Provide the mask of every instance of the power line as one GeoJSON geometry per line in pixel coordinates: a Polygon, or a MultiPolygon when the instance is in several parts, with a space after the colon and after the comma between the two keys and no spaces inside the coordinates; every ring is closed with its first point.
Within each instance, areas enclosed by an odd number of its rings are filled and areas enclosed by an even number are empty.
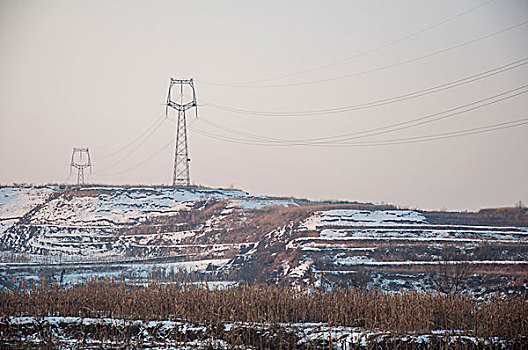
{"type": "Polygon", "coordinates": [[[394,144],[411,143],[429,141],[472,135],[479,134],[492,131],[499,130],[521,126],[528,124],[528,118],[523,118],[517,120],[506,122],[485,126],[450,132],[423,136],[404,138],[389,140],[380,143],[375,141],[358,143],[360,144],[369,145],[385,145],[394,144]]]}
{"type": "Polygon", "coordinates": [[[97,160],[107,159],[112,157],[126,150],[135,143],[140,140],[144,138],[148,138],[152,134],[153,130],[155,131],[160,126],[163,121],[163,117],[157,117],[154,121],[154,123],[149,123],[150,125],[140,134],[124,145],[109,153],[105,155],[97,157],[97,160]]]}
{"type": "MultiPolygon", "coordinates": [[[[414,37],[465,15],[478,9],[494,1],[495,0],[489,0],[455,15],[442,20],[419,30],[403,36],[367,50],[344,58],[336,61],[318,66],[308,69],[265,79],[256,80],[247,82],[240,85],[248,85],[271,81],[308,73],[326,68],[346,62],[375,52],[414,37]]],[[[208,83],[212,85],[219,85],[214,83],[208,83]]]]}
{"type": "MultiPolygon", "coordinates": [[[[209,124],[218,126],[227,131],[236,132],[243,136],[254,137],[259,138],[261,141],[242,139],[216,134],[195,128],[188,127],[194,132],[207,137],[223,141],[240,144],[263,146],[301,146],[324,147],[348,147],[381,146],[408,143],[414,143],[459,137],[478,134],[499,130],[522,126],[528,124],[528,118],[468,129],[436,134],[393,139],[377,141],[370,141],[350,143],[345,141],[365,137],[369,137],[404,129],[446,118],[490,105],[528,92],[519,90],[527,88],[528,84],[469,104],[454,108],[450,110],[436,113],[404,122],[394,124],[365,131],[335,136],[317,138],[315,139],[293,140],[284,140],[246,133],[232,129],[201,119],[200,120],[209,124]],[[471,108],[432,119],[432,117],[444,114],[447,112],[467,107],[471,108]],[[388,128],[394,128],[390,130],[374,134],[370,132],[388,128]],[[364,136],[344,138],[342,136],[359,135],[362,134],[364,136]],[[394,129],[396,127],[415,122],[413,124],[394,129]],[[310,141],[324,141],[325,142],[307,142],[310,141]],[[482,102],[486,102],[485,104],[477,105],[482,102]],[[513,91],[515,94],[509,96],[513,91]]],[[[175,141],[171,140],[146,158],[133,166],[114,173],[95,173],[96,176],[113,176],[128,172],[137,168],[151,160],[175,141]]],[[[146,139],[127,154],[131,154],[146,141],[146,139]]],[[[175,121],[166,118],[161,121],[167,120],[175,124],[175,121]]],[[[148,138],[156,129],[155,129],[146,137],[148,138]]]]}
{"type": "MultiPolygon", "coordinates": [[[[174,143],[175,139],[170,139],[172,140],[165,144],[163,146],[147,157],[140,162],[130,167],[123,170],[111,173],[97,173],[99,172],[92,174],[95,176],[113,176],[122,174],[134,170],[139,167],[153,159],[153,158],[159,154],[164,150],[174,143]]],[[[168,121],[174,124],[178,123],[177,122],[169,118],[163,118],[160,120],[164,121],[168,121]]],[[[189,126],[191,126],[197,119],[193,119],[189,124],[189,126]]]]}
{"type": "Polygon", "coordinates": [[[162,124],[165,119],[166,118],[162,118],[158,120],[158,121],[155,125],[155,127],[148,132],[144,137],[135,147],[131,149],[124,155],[107,168],[105,169],[108,170],[113,168],[127,158],[132,154],[147,141],[162,124]]]}
{"type": "Polygon", "coordinates": [[[380,135],[403,130],[426,124],[449,118],[458,115],[472,111],[498,103],[519,96],[528,92],[528,90],[522,91],[517,90],[528,87],[528,85],[523,86],[523,87],[511,90],[505,93],[493,96],[494,99],[498,96],[504,96],[495,100],[491,100],[488,98],[446,111],[429,115],[424,117],[418,118],[412,121],[397,123],[389,127],[383,127],[377,128],[377,130],[371,130],[370,134],[366,135],[358,135],[351,137],[342,138],[339,142],[368,137],[380,135]],[[465,108],[464,110],[450,113],[450,111],[454,111],[461,108],[465,108]],[[510,96],[505,96],[504,95],[516,91],[518,91],[510,96]],[[479,105],[476,104],[484,101],[489,101],[479,105]],[[389,130],[376,131],[381,130],[389,128],[389,130]],[[441,115],[447,113],[446,115],[441,115]]]}
{"type": "Polygon", "coordinates": [[[302,111],[266,111],[250,110],[219,105],[201,99],[202,105],[229,112],[248,115],[278,117],[300,117],[317,116],[323,114],[343,113],[351,111],[372,108],[408,100],[443,91],[473,82],[515,69],[528,64],[528,57],[473,75],[443,84],[412,92],[383,99],[353,105],[323,109],[302,111]]]}
{"type": "Polygon", "coordinates": [[[200,82],[203,83],[215,86],[235,88],[276,88],[296,86],[309,85],[345,79],[371,73],[380,71],[402,65],[414,62],[441,54],[485,40],[497,35],[507,32],[528,24],[528,20],[523,22],[503,29],[469,41],[423,55],[391,64],[371,69],[348,74],[329,78],[293,83],[276,84],[266,85],[240,85],[217,83],[210,83],[203,81],[200,82]]]}
{"type": "Polygon", "coordinates": [[[434,113],[402,122],[392,124],[363,131],[317,138],[294,140],[288,140],[247,133],[239,130],[229,128],[202,118],[201,121],[214,127],[241,136],[250,137],[254,143],[256,138],[264,142],[276,142],[280,143],[301,145],[322,143],[331,141],[336,142],[341,142],[361,138],[374,136],[402,130],[429,123],[448,118],[504,101],[528,92],[528,84],[482,99],[463,105],[439,112],[434,113]]]}
{"type": "Polygon", "coordinates": [[[303,145],[297,144],[290,145],[286,144],[265,144],[248,141],[240,141],[236,139],[218,135],[194,128],[191,128],[191,130],[203,136],[232,143],[241,144],[260,146],[276,146],[280,147],[291,146],[301,146],[342,148],[361,147],[384,146],[398,144],[404,144],[417,143],[437,140],[454,138],[473,135],[499,130],[506,129],[528,125],[528,118],[525,118],[517,120],[480,127],[445,133],[420,136],[411,138],[406,138],[378,141],[363,142],[359,143],[323,144],[307,144],[303,145]]]}
{"type": "MultiPolygon", "coordinates": [[[[134,141],[147,131],[145,129],[150,129],[158,120],[160,117],[156,116],[155,118],[150,119],[145,123],[136,129],[124,135],[117,140],[113,139],[108,143],[97,146],[101,149],[113,148],[121,144],[126,141],[129,141],[130,137],[134,137],[134,141]],[[136,134],[140,134],[136,136],[136,134]]],[[[107,156],[100,158],[108,158],[107,156]]],[[[132,141],[127,143],[133,143],[132,141]]]]}
{"type": "Polygon", "coordinates": [[[117,172],[111,173],[101,173],[103,174],[98,173],[94,173],[93,175],[98,176],[113,176],[122,174],[128,172],[137,168],[152,160],[156,156],[162,152],[164,150],[173,144],[174,140],[175,139],[171,139],[168,143],[164,144],[163,146],[147,157],[140,162],[131,167],[125,169],[117,172]]]}

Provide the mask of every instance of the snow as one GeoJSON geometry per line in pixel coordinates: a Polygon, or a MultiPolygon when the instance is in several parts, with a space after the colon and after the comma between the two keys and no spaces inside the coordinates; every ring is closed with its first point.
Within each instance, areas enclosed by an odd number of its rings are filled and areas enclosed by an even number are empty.
{"type": "MultiPolygon", "coordinates": [[[[480,347],[487,346],[504,348],[505,341],[494,337],[484,339],[466,334],[456,330],[434,330],[428,333],[397,333],[387,330],[369,329],[358,327],[332,326],[324,323],[282,323],[276,324],[241,322],[224,322],[213,326],[180,320],[128,320],[112,318],[91,318],[47,316],[43,317],[8,317],[3,320],[10,336],[16,336],[16,341],[29,346],[46,345],[46,341],[53,340],[54,346],[66,349],[78,349],[81,337],[85,347],[94,348],[120,348],[126,345],[117,337],[107,336],[103,339],[96,338],[93,334],[81,332],[83,326],[115,327],[117,335],[126,327],[133,327],[138,331],[130,333],[130,338],[126,340],[127,348],[137,344],[150,349],[228,349],[232,348],[243,349],[254,349],[248,345],[236,345],[228,342],[233,333],[245,334],[249,329],[272,338],[280,333],[294,335],[300,348],[312,348],[315,342],[326,341],[329,348],[336,349],[374,348],[384,340],[388,345],[394,342],[413,348],[420,344],[436,344],[440,341],[449,344],[460,343],[480,347]],[[185,334],[186,341],[174,337],[175,333],[185,334]],[[186,339],[189,334],[194,335],[186,339]]],[[[5,344],[10,344],[11,338],[5,338],[5,344]]]]}
{"type": "MultiPolygon", "coordinates": [[[[67,261],[51,266],[33,260],[36,264],[0,264],[0,273],[12,269],[22,272],[22,278],[37,278],[42,268],[60,272],[59,265],[69,268],[65,281],[73,281],[78,278],[130,275],[147,278],[160,269],[167,271],[176,270],[205,273],[217,269],[227,272],[248,260],[258,259],[261,251],[275,245],[289,249],[288,256],[276,273],[295,279],[302,279],[319,266],[323,269],[347,270],[347,266],[364,265],[377,266],[431,264],[438,262],[408,261],[373,261],[378,254],[373,254],[378,245],[387,245],[387,241],[394,241],[399,245],[416,241],[419,245],[436,248],[443,243],[459,243],[464,247],[471,247],[484,242],[515,244],[528,244],[528,228],[481,226],[431,225],[420,212],[409,210],[366,210],[338,209],[315,212],[299,223],[294,220],[270,230],[266,235],[255,238],[249,231],[245,238],[260,241],[238,243],[238,237],[221,244],[211,242],[223,242],[222,232],[236,231],[237,220],[243,220],[255,214],[246,215],[243,210],[256,210],[272,206],[298,206],[293,199],[281,199],[253,196],[239,190],[218,190],[142,187],[132,188],[106,187],[66,188],[60,192],[58,187],[0,187],[0,243],[14,251],[38,255],[64,255],[67,261]],[[161,258],[106,261],[96,267],[97,261],[124,256],[144,256],[161,258]],[[229,262],[225,257],[235,255],[237,250],[247,251],[229,262]],[[22,224],[19,218],[38,206],[38,210],[25,217],[22,224]],[[194,222],[186,222],[191,210],[200,215],[192,215],[194,222]],[[202,221],[200,210],[205,214],[202,221]]],[[[494,264],[525,264],[526,255],[517,255],[518,261],[484,261],[471,263],[494,264]]],[[[421,252],[413,260],[427,260],[421,252]]],[[[2,261],[21,261],[11,258],[2,261]]]]}
{"type": "Polygon", "coordinates": [[[236,206],[239,206],[245,209],[260,209],[267,206],[281,206],[285,207],[292,206],[299,206],[293,199],[265,199],[254,198],[250,199],[239,199],[232,201],[236,206]]]}
{"type": "MultiPolygon", "coordinates": [[[[346,265],[353,266],[357,265],[370,266],[412,266],[439,265],[443,264],[452,265],[460,264],[483,265],[528,265],[528,261],[524,260],[520,261],[492,260],[478,260],[456,261],[374,261],[364,256],[352,256],[354,257],[339,258],[335,259],[335,264],[340,265],[346,265]]],[[[332,272],[340,273],[343,272],[356,272],[354,271],[344,271],[332,270],[332,272]]]]}
{"type": "MultiPolygon", "coordinates": [[[[184,248],[179,246],[181,242],[193,240],[198,235],[214,229],[213,225],[223,217],[213,217],[204,224],[190,227],[186,222],[177,223],[172,220],[171,226],[172,232],[164,233],[156,233],[167,229],[154,223],[161,216],[174,215],[183,211],[200,210],[213,198],[223,199],[232,198],[255,200],[259,206],[266,202],[266,197],[252,197],[246,192],[235,190],[224,190],[142,187],[128,188],[95,186],[82,188],[65,188],[62,192],[56,187],[0,187],[0,242],[7,247],[14,247],[18,250],[33,254],[49,254],[96,257],[101,258],[125,254],[131,247],[144,249],[147,254],[152,253],[147,249],[168,248],[184,248]],[[40,204],[44,204],[29,217],[29,222],[19,223],[17,219],[40,204]],[[143,225],[139,232],[147,230],[147,234],[127,233],[125,227],[143,225]],[[58,195],[48,199],[54,192],[58,195]]],[[[222,215],[230,214],[233,209],[225,208],[222,215]]]]}
{"type": "Polygon", "coordinates": [[[55,189],[54,187],[0,187],[0,219],[13,218],[17,218],[21,217],[36,206],[44,202],[46,199],[55,189]]]}
{"type": "Polygon", "coordinates": [[[38,205],[42,204],[55,189],[57,188],[49,186],[51,187],[40,187],[36,188],[30,187],[0,187],[0,236],[10,228],[17,223],[19,219],[38,205]]]}
{"type": "Polygon", "coordinates": [[[313,261],[306,261],[302,263],[301,263],[293,269],[290,271],[288,275],[292,278],[298,278],[303,277],[313,264],[313,261]]]}
{"type": "MultiPolygon", "coordinates": [[[[163,268],[167,270],[173,269],[176,270],[184,270],[188,272],[199,271],[204,272],[209,266],[213,266],[220,267],[228,263],[230,259],[208,259],[206,260],[190,261],[153,264],[158,268],[163,268]]],[[[138,264],[136,265],[131,265],[138,271],[144,268],[144,264],[138,264]]]]}
{"type": "Polygon", "coordinates": [[[136,234],[133,236],[141,239],[137,242],[141,245],[147,245],[152,241],[150,240],[157,237],[164,240],[168,240],[174,244],[178,243],[185,239],[187,239],[196,235],[195,231],[184,230],[186,231],[170,232],[157,233],[145,234],[136,234]]]}
{"type": "Polygon", "coordinates": [[[441,239],[456,239],[460,241],[466,238],[474,238],[480,240],[497,240],[501,239],[514,240],[525,240],[528,238],[524,232],[518,231],[508,231],[501,227],[492,227],[494,226],[485,227],[487,230],[477,230],[469,229],[464,226],[459,226],[455,228],[451,227],[448,229],[440,229],[435,226],[428,226],[413,228],[406,227],[405,229],[400,229],[396,226],[388,228],[359,229],[322,229],[319,237],[332,238],[364,237],[395,238],[417,238],[426,239],[430,238],[441,239]]]}
{"type": "MultiPolygon", "coordinates": [[[[162,272],[167,273],[179,271],[205,273],[211,268],[218,269],[222,267],[229,262],[229,259],[209,259],[190,261],[171,261],[167,262],[150,259],[128,259],[130,260],[112,261],[103,262],[99,261],[84,262],[80,261],[70,262],[66,261],[48,264],[36,263],[0,263],[0,273],[4,273],[9,270],[12,273],[16,273],[17,279],[31,280],[38,281],[41,277],[41,269],[47,269],[49,275],[53,275],[59,281],[62,269],[65,271],[62,277],[65,284],[71,283],[74,284],[86,279],[93,278],[114,278],[118,279],[122,277],[132,278],[147,279],[157,272],[162,272]]],[[[233,281],[228,281],[227,285],[233,281]]]]}
{"type": "MultiPolygon", "coordinates": [[[[412,237],[406,236],[402,237],[394,236],[380,236],[363,236],[341,237],[337,238],[333,237],[299,237],[289,242],[288,248],[297,248],[298,241],[310,241],[314,240],[323,241],[328,241],[330,242],[335,240],[344,241],[357,241],[366,240],[377,241],[381,240],[402,241],[422,241],[433,242],[438,241],[445,242],[472,243],[489,242],[489,239],[471,238],[460,238],[438,237],[412,237]]],[[[526,242],[526,240],[498,239],[493,241],[499,243],[519,243],[526,242]]]]}
{"type": "Polygon", "coordinates": [[[336,265],[362,265],[368,262],[372,262],[372,260],[365,256],[349,256],[345,257],[339,257],[335,258],[334,263],[336,265]]]}
{"type": "Polygon", "coordinates": [[[405,210],[385,210],[379,211],[340,209],[331,210],[316,212],[303,222],[299,227],[312,231],[325,226],[392,226],[400,224],[426,224],[426,219],[420,212],[405,210]]]}
{"type": "MultiPolygon", "coordinates": [[[[404,244],[431,247],[442,246],[447,243],[455,243],[462,247],[473,247],[484,243],[524,245],[528,243],[527,228],[486,226],[442,225],[430,225],[421,213],[414,211],[386,210],[380,211],[358,210],[330,210],[316,212],[300,223],[299,235],[286,243],[286,249],[298,250],[301,257],[298,266],[288,266],[289,269],[305,271],[304,261],[313,260],[312,271],[316,274],[326,273],[338,276],[357,273],[355,266],[383,267],[426,266],[445,264],[495,265],[528,266],[525,255],[498,260],[439,261],[432,256],[409,256],[409,260],[401,261],[397,259],[380,261],[379,254],[373,254],[380,245],[388,249],[386,242],[398,242],[394,245],[404,244]]],[[[402,287],[419,289],[422,287],[414,284],[407,279],[393,279],[381,278],[381,287],[385,283],[402,287]]],[[[388,291],[395,286],[387,286],[388,291]]]]}
{"type": "Polygon", "coordinates": [[[18,222],[18,219],[5,219],[0,221],[0,234],[1,234],[6,231],[11,227],[18,222]]]}
{"type": "MultiPolygon", "coordinates": [[[[250,197],[247,192],[235,190],[218,190],[167,188],[129,188],[107,187],[89,187],[76,190],[75,195],[66,198],[62,196],[48,202],[34,217],[32,224],[48,224],[70,226],[110,226],[118,224],[132,224],[148,220],[152,217],[176,212],[193,208],[197,201],[201,201],[212,198],[250,197]]],[[[0,193],[0,212],[3,218],[21,215],[37,204],[43,203],[46,198],[45,194],[52,193],[53,188],[15,188],[3,187],[0,193]]]]}
{"type": "Polygon", "coordinates": [[[334,250],[355,251],[361,251],[365,252],[370,251],[375,251],[376,247],[347,247],[343,245],[334,245],[329,247],[329,246],[317,244],[312,244],[305,246],[304,244],[301,249],[303,251],[330,251],[334,250]]]}

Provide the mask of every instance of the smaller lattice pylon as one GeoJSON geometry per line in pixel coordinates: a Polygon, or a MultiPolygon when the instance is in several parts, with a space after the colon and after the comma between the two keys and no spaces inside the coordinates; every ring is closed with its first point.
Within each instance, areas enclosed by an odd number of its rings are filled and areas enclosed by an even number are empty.
{"type": "Polygon", "coordinates": [[[92,170],[91,160],[89,150],[88,148],[73,148],[70,166],[70,174],[73,168],[77,168],[77,185],[79,186],[84,185],[84,169],[90,168],[90,174],[92,170]]]}

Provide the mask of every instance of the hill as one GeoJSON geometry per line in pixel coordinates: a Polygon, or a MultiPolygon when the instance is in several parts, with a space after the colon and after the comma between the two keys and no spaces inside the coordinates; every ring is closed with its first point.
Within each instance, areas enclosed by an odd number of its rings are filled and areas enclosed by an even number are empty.
{"type": "Polygon", "coordinates": [[[461,290],[475,297],[485,297],[497,291],[507,294],[525,291],[528,283],[528,211],[523,207],[488,209],[473,213],[402,210],[390,205],[376,205],[351,202],[325,202],[256,196],[240,190],[197,188],[91,186],[84,187],[56,186],[0,186],[0,215],[1,283],[10,284],[13,276],[27,280],[54,279],[61,283],[71,282],[88,277],[112,277],[130,280],[150,278],[207,280],[211,283],[222,284],[254,281],[311,288],[342,284],[391,290],[407,289],[448,291],[461,290]]]}

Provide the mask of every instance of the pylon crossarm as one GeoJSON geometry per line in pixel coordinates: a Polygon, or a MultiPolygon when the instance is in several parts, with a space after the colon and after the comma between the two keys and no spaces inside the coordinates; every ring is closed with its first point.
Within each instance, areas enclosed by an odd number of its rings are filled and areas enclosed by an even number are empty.
{"type": "Polygon", "coordinates": [[[193,79],[178,79],[170,78],[171,85],[180,84],[191,84],[193,83],[193,79]]]}
{"type": "Polygon", "coordinates": [[[195,101],[192,101],[188,103],[183,105],[176,103],[172,101],[168,101],[167,103],[167,107],[170,107],[180,112],[185,111],[189,109],[197,106],[195,101]]]}

